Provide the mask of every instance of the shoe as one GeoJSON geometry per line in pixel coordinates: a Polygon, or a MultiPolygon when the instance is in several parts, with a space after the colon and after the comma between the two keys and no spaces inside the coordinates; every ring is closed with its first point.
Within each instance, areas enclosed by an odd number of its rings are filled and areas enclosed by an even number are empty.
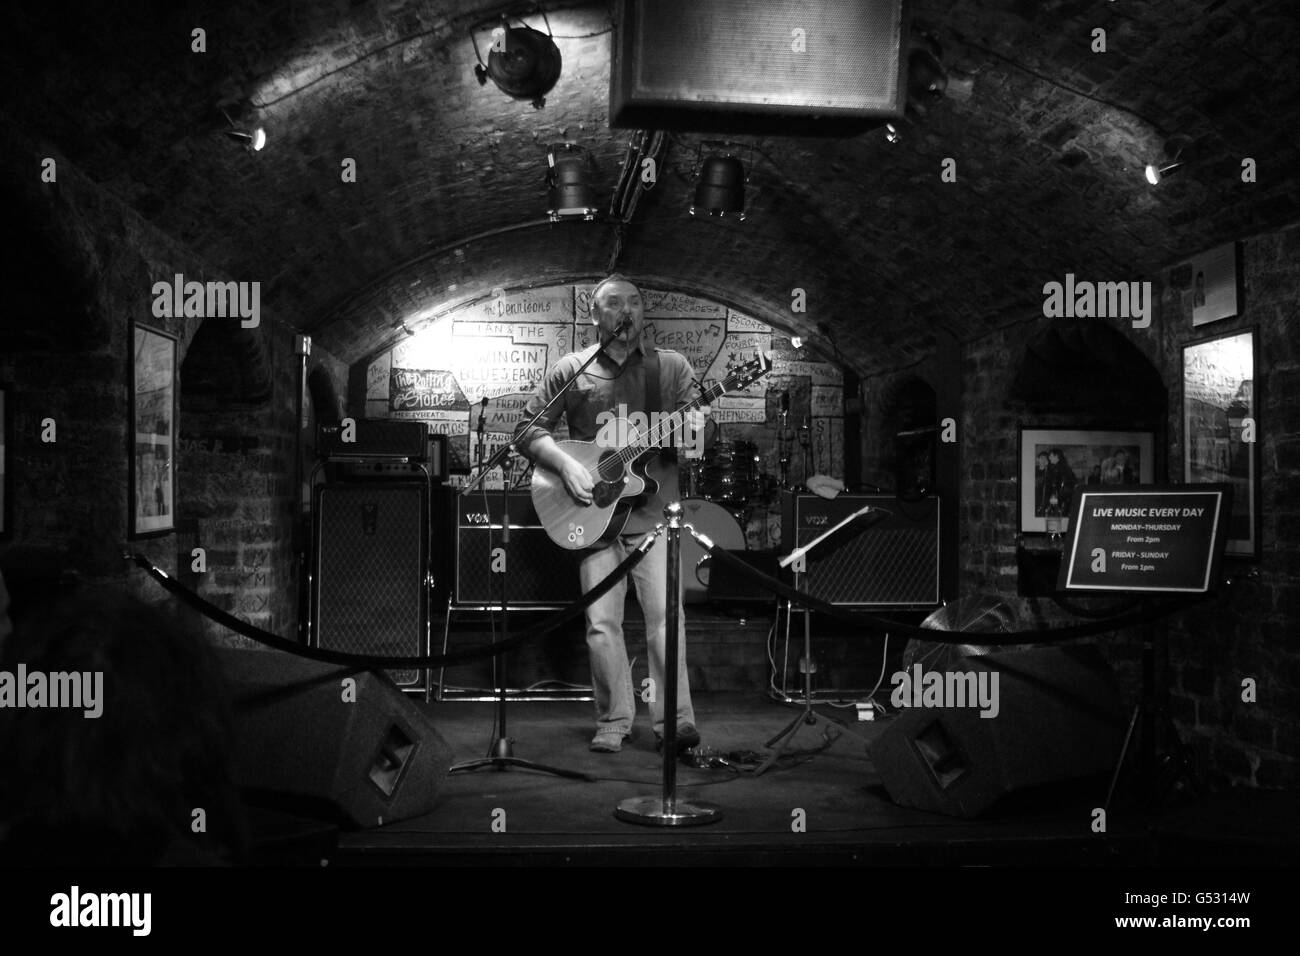
{"type": "Polygon", "coordinates": [[[589,751],[600,753],[617,753],[621,751],[623,740],[630,735],[617,731],[598,731],[589,745],[589,751]]]}
{"type": "MultiPolygon", "coordinates": [[[[690,723],[683,723],[678,725],[676,733],[676,749],[679,754],[687,750],[698,746],[701,741],[701,737],[695,726],[690,723]]],[[[663,735],[657,731],[655,735],[656,743],[656,752],[662,752],[663,744],[663,735]]]]}

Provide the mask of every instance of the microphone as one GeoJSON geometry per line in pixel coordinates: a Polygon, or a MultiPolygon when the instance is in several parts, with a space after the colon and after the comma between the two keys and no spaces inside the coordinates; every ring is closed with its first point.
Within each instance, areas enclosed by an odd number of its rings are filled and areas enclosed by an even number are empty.
{"type": "Polygon", "coordinates": [[[477,426],[477,433],[480,438],[484,435],[486,410],[488,406],[489,400],[486,395],[481,399],[480,406],[480,417],[477,426]]]}
{"type": "Polygon", "coordinates": [[[790,407],[790,394],[788,390],[784,390],[781,394],[780,403],[780,410],[782,414],[788,414],[790,407]]]}

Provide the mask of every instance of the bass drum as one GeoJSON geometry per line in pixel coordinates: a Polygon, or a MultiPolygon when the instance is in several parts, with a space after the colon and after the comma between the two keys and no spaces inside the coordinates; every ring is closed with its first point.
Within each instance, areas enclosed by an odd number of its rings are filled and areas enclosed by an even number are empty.
{"type": "MultiPolygon", "coordinates": [[[[729,511],[715,502],[697,498],[687,498],[680,501],[683,511],[683,521],[711,539],[716,546],[729,550],[747,550],[747,545],[742,527],[729,511]]],[[[683,528],[680,539],[681,580],[684,603],[701,603],[707,600],[707,588],[709,577],[709,555],[688,531],[683,528]]]]}

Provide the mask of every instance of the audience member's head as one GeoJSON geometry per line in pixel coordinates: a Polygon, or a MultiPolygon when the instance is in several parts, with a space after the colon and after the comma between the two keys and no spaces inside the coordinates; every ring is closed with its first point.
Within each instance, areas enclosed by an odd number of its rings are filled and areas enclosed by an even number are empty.
{"type": "Polygon", "coordinates": [[[231,771],[232,724],[229,697],[216,656],[205,640],[167,613],[113,588],[82,586],[59,600],[26,613],[0,649],[0,678],[39,674],[47,681],[46,706],[0,707],[0,829],[0,860],[12,864],[87,864],[128,865],[238,862],[246,846],[246,830],[231,771]],[[83,692],[89,696],[98,680],[97,701],[82,699],[81,706],[52,707],[53,674],[78,674],[83,692]]]}

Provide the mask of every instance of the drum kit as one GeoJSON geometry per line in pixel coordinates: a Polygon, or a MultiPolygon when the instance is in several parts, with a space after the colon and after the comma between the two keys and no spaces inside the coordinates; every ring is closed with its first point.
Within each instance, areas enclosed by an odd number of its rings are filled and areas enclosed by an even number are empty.
{"type": "MultiPolygon", "coordinates": [[[[710,538],[716,546],[729,550],[746,550],[749,546],[746,530],[754,519],[764,519],[763,534],[769,534],[772,515],[779,515],[779,491],[788,486],[789,432],[783,428],[778,433],[780,478],[763,471],[763,458],[756,443],[748,440],[727,440],[719,434],[720,427],[710,419],[705,428],[705,451],[701,459],[683,459],[680,464],[681,498],[685,521],[710,538]]],[[[693,536],[683,534],[681,551],[683,602],[698,603],[707,600],[709,573],[708,556],[693,536]]]]}

